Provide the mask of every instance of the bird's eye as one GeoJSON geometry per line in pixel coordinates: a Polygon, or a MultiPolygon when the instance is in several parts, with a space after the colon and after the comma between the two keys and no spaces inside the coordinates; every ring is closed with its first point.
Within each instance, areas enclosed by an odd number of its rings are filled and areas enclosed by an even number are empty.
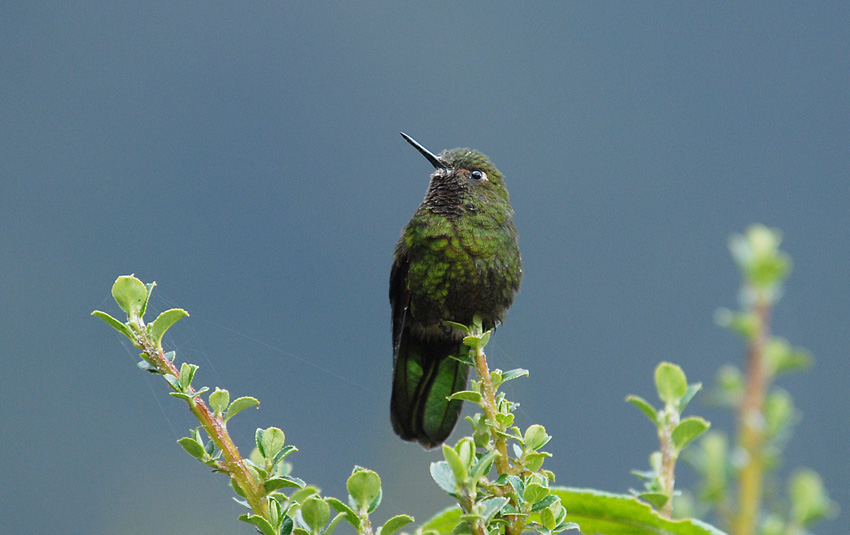
{"type": "Polygon", "coordinates": [[[474,180],[479,182],[482,181],[486,180],[486,173],[478,169],[473,169],[470,173],[470,177],[474,180]]]}

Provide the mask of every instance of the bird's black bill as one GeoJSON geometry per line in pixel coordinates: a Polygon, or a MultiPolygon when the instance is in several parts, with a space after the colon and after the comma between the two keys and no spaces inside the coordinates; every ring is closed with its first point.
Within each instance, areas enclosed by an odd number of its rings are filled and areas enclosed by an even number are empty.
{"type": "Polygon", "coordinates": [[[435,155],[411,137],[402,131],[401,136],[413,146],[437,169],[448,167],[446,163],[441,160],[435,155]]]}

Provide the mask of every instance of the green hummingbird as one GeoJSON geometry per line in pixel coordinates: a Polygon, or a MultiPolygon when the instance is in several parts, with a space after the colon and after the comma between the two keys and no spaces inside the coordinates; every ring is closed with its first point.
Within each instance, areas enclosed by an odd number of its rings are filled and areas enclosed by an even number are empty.
{"type": "Polygon", "coordinates": [[[495,328],[502,320],[520,286],[522,271],[517,231],[513,222],[513,212],[502,174],[483,153],[467,148],[457,148],[435,155],[405,133],[400,134],[435,167],[424,199],[403,231],[395,249],[390,278],[389,296],[392,310],[393,384],[391,403],[391,420],[394,431],[404,440],[417,441],[428,449],[442,443],[455,427],[463,401],[447,399],[451,394],[466,389],[469,367],[452,357],[465,351],[462,341],[463,333],[446,325],[447,321],[470,325],[476,315],[480,316],[484,330],[495,328]]]}

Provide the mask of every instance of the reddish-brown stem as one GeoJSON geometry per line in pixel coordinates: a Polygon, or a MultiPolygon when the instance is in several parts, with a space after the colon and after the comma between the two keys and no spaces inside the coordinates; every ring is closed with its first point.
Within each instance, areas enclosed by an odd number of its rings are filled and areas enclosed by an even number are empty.
{"type": "MultiPolygon", "coordinates": [[[[485,353],[479,348],[476,352],[475,358],[476,372],[481,383],[482,405],[485,418],[494,423],[498,423],[498,408],[496,404],[496,390],[492,383],[485,353]]],[[[493,430],[492,434],[495,448],[499,455],[496,464],[497,471],[500,475],[512,473],[507,451],[507,442],[505,437],[493,430]]],[[[524,528],[523,517],[508,517],[509,523],[505,529],[506,535],[520,535],[524,528]]],[[[486,535],[486,527],[477,522],[475,522],[476,535],[486,535]]]]}
{"type": "MultiPolygon", "coordinates": [[[[268,505],[264,499],[264,491],[245,464],[235,444],[231,438],[221,418],[217,417],[209,408],[200,396],[193,396],[189,404],[190,409],[212,441],[221,452],[222,458],[220,470],[230,475],[242,490],[248,503],[255,514],[268,518],[268,505]]],[[[176,366],[164,355],[163,350],[151,344],[146,334],[138,335],[138,341],[144,351],[163,375],[167,374],[179,377],[180,373],[176,366]]],[[[197,394],[191,386],[185,392],[190,395],[197,394]]],[[[147,333],[143,324],[138,327],[140,333],[147,333]]]]}
{"type": "Polygon", "coordinates": [[[739,431],[738,444],[746,455],[739,476],[738,509],[733,531],[735,535],[755,535],[762,500],[764,469],[764,403],[769,379],[765,366],[764,355],[769,335],[770,306],[766,299],[760,299],[756,304],[754,311],[756,318],[756,330],[749,345],[747,357],[747,387],[739,409],[738,420],[739,431]]]}

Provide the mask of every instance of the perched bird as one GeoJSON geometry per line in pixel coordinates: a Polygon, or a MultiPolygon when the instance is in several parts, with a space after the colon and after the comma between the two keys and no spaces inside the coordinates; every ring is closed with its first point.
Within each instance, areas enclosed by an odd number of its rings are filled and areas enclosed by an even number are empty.
{"type": "Polygon", "coordinates": [[[512,219],[513,213],[502,175],[486,156],[476,150],[457,148],[435,155],[403,132],[403,137],[434,166],[426,196],[403,231],[395,249],[390,278],[389,296],[392,310],[393,384],[391,403],[391,420],[394,431],[404,440],[417,441],[428,449],[442,443],[452,431],[459,417],[462,401],[448,401],[447,396],[466,388],[469,367],[450,356],[466,351],[462,343],[463,333],[446,325],[446,320],[470,326],[475,315],[480,316],[485,330],[493,328],[502,321],[520,286],[522,271],[517,232],[512,219]]]}

